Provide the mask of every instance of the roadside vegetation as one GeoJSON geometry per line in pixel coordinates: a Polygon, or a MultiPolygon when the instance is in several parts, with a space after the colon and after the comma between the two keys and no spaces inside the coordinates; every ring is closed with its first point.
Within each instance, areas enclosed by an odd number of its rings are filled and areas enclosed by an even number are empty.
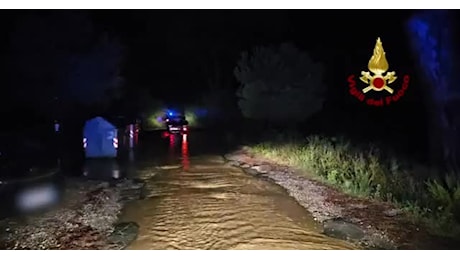
{"type": "Polygon", "coordinates": [[[460,173],[442,173],[413,163],[393,153],[385,152],[382,146],[368,145],[364,148],[342,138],[329,138],[317,136],[306,138],[295,134],[295,130],[304,122],[324,110],[325,90],[323,65],[291,43],[284,43],[277,46],[259,46],[248,51],[243,52],[233,72],[240,86],[237,92],[238,105],[244,118],[265,124],[265,133],[269,129],[284,129],[286,134],[276,134],[264,139],[270,141],[251,146],[252,152],[279,163],[299,168],[314,178],[333,186],[346,193],[366,198],[394,203],[409,214],[415,223],[426,225],[433,234],[460,238],[460,173]]]}
{"type": "Polygon", "coordinates": [[[272,161],[301,169],[311,177],[333,186],[346,193],[357,196],[394,203],[406,212],[415,223],[426,226],[431,233],[444,236],[460,238],[460,178],[453,173],[440,174],[432,172],[428,175],[438,177],[424,177],[406,162],[387,155],[375,146],[369,145],[365,148],[354,145],[342,138],[329,138],[317,136],[313,136],[306,139],[290,135],[283,135],[273,139],[277,141],[264,142],[251,146],[252,152],[272,161]]]}

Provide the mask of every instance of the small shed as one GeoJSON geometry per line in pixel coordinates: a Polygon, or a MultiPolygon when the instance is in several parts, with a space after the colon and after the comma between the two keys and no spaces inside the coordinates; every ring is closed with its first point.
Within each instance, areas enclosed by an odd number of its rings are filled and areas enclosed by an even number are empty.
{"type": "Polygon", "coordinates": [[[113,158],[117,156],[118,144],[118,134],[117,127],[101,117],[96,117],[85,122],[83,132],[83,145],[85,152],[86,158],[113,158]]]}

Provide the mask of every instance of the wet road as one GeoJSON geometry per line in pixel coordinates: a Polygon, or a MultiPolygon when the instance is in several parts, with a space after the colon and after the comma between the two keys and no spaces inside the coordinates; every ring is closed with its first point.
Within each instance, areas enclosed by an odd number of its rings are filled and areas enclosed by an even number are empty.
{"type": "Polygon", "coordinates": [[[140,226],[140,232],[137,240],[132,243],[128,249],[353,249],[354,247],[346,242],[330,238],[320,234],[321,229],[307,212],[280,187],[264,180],[245,174],[241,169],[227,165],[221,156],[227,148],[219,137],[203,133],[194,133],[189,135],[184,140],[181,136],[160,138],[158,132],[140,141],[134,153],[128,154],[132,162],[123,167],[131,168],[126,174],[146,180],[148,198],[127,204],[122,217],[122,221],[136,221],[140,226]]]}

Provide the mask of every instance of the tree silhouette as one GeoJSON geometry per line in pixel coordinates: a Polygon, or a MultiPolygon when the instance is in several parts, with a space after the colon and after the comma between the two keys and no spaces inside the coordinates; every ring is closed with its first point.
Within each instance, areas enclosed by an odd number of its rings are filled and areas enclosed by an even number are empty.
{"type": "Polygon", "coordinates": [[[306,119],[322,109],[323,101],[324,85],[322,84],[323,70],[321,65],[312,61],[308,54],[300,51],[293,44],[283,43],[278,48],[270,47],[257,47],[250,53],[244,51],[233,73],[241,85],[237,93],[239,98],[239,106],[244,116],[251,119],[259,120],[275,124],[297,123],[306,119]]]}

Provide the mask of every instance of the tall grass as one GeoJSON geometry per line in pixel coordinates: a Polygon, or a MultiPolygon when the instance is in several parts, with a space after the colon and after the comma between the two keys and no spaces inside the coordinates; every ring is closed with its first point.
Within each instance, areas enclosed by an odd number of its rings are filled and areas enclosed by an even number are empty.
{"type": "Polygon", "coordinates": [[[325,138],[317,136],[309,137],[306,141],[283,136],[275,138],[273,142],[266,142],[250,147],[253,152],[276,162],[303,169],[314,177],[338,188],[344,192],[357,196],[392,202],[404,209],[412,216],[414,221],[425,224],[433,233],[458,237],[460,233],[460,178],[453,174],[427,179],[417,178],[417,173],[403,166],[397,158],[386,156],[376,147],[369,145],[364,149],[353,145],[342,138],[325,138]]]}

